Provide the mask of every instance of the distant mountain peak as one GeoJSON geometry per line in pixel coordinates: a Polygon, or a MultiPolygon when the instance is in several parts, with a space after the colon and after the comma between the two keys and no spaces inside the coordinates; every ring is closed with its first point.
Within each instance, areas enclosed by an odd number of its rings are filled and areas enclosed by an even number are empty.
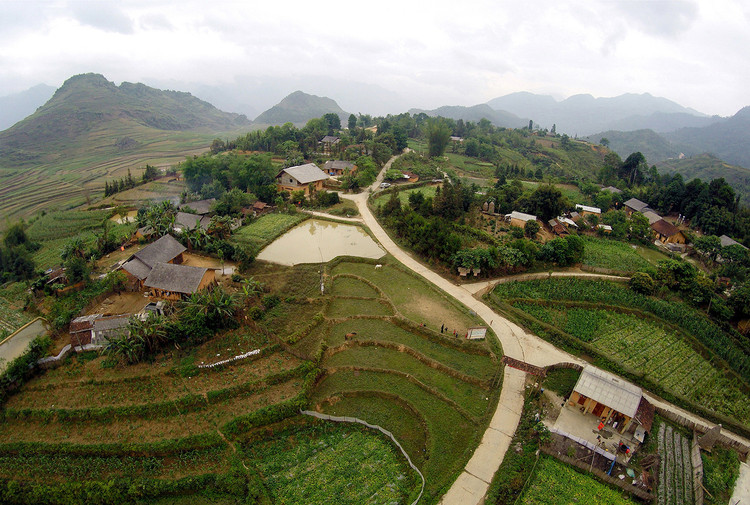
{"type": "Polygon", "coordinates": [[[305,123],[311,119],[320,117],[327,113],[333,113],[338,114],[344,124],[349,115],[331,98],[313,95],[297,90],[283,98],[280,102],[264,112],[255,118],[254,122],[261,124],[278,125],[289,122],[297,124],[301,124],[305,123]]]}

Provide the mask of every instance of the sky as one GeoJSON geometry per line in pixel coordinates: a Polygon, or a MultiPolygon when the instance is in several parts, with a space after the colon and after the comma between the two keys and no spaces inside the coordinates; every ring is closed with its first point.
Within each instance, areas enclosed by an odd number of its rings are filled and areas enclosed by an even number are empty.
{"type": "Polygon", "coordinates": [[[384,110],[366,110],[369,98],[380,97],[379,107],[392,98],[392,112],[449,105],[472,105],[518,91],[552,95],[559,100],[581,92],[600,97],[649,92],[710,115],[732,115],[750,102],[750,3],[745,0],[663,1],[504,1],[382,0],[369,2],[337,1],[213,1],[109,0],[68,1],[0,0],[0,97],[43,83],[57,87],[72,75],[94,71],[115,82],[141,82],[189,91],[204,87],[253,90],[244,100],[261,112],[297,88],[310,93],[346,94],[345,110],[381,114],[384,110]],[[364,109],[351,103],[359,92],[364,109]]]}

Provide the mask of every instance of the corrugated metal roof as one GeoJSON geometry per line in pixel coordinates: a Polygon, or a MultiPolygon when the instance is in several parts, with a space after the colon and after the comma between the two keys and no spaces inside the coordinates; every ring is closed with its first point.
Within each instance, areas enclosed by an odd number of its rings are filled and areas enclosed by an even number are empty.
{"type": "Polygon", "coordinates": [[[581,204],[576,204],[575,206],[576,208],[584,211],[589,212],[600,214],[601,214],[601,209],[596,207],[583,205],[581,204]]]}
{"type": "Polygon", "coordinates": [[[642,389],[602,370],[589,366],[585,366],[574,389],[573,390],[583,395],[632,418],[635,416],[642,397],[642,389]]]}
{"type": "Polygon", "coordinates": [[[527,221],[536,220],[536,216],[516,211],[513,211],[509,214],[505,215],[506,219],[518,219],[523,221],[527,221]]]}
{"type": "Polygon", "coordinates": [[[305,184],[327,179],[330,177],[322,171],[318,166],[313,163],[308,163],[308,164],[286,168],[281,171],[284,172],[291,176],[301,184],[305,184]]]}

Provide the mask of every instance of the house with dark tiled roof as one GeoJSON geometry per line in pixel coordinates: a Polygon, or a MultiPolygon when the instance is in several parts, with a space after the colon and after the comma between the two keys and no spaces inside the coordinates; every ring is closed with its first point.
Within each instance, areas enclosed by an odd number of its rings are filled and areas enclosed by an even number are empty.
{"type": "Polygon", "coordinates": [[[330,154],[335,146],[340,143],[340,138],[335,136],[326,135],[318,142],[322,147],[324,154],[330,154]]]}
{"type": "Polygon", "coordinates": [[[193,210],[195,214],[199,215],[204,216],[211,213],[211,208],[216,201],[217,200],[214,198],[190,202],[179,205],[179,209],[185,211],[189,210],[193,210]]]}
{"type": "Polygon", "coordinates": [[[323,189],[324,181],[330,178],[318,166],[313,163],[291,167],[283,169],[277,174],[276,179],[277,188],[280,192],[285,191],[289,192],[303,190],[307,196],[312,189],[317,191],[323,189]]]}
{"type": "Polygon", "coordinates": [[[639,200],[635,198],[632,198],[624,202],[624,209],[627,215],[630,216],[635,212],[643,212],[648,208],[648,204],[639,200]]]}
{"type": "Polygon", "coordinates": [[[329,160],[325,162],[323,168],[323,172],[331,176],[339,176],[344,175],[355,172],[357,167],[354,163],[348,161],[340,160],[329,160]]]}
{"type": "Polygon", "coordinates": [[[175,233],[181,233],[186,230],[191,230],[199,227],[205,231],[209,226],[211,218],[206,215],[193,214],[180,211],[176,213],[174,228],[175,233]]]}
{"type": "Polygon", "coordinates": [[[183,254],[187,249],[170,235],[165,235],[132,255],[120,268],[126,275],[128,282],[129,288],[136,290],[142,289],[143,283],[157,263],[165,263],[180,264],[183,260],[183,254]]]}
{"type": "Polygon", "coordinates": [[[664,244],[686,244],[686,238],[682,232],[677,227],[663,219],[661,219],[650,225],[652,229],[655,233],[656,239],[664,244]]]}
{"type": "Polygon", "coordinates": [[[168,263],[157,263],[152,269],[144,282],[144,287],[149,288],[153,296],[160,298],[172,300],[178,300],[209,287],[215,284],[215,273],[213,269],[172,264],[168,263]]]}
{"type": "Polygon", "coordinates": [[[95,314],[78,317],[72,320],[69,327],[70,341],[71,346],[75,347],[87,345],[104,345],[108,343],[111,338],[128,334],[128,327],[130,318],[130,314],[111,315],[95,314]]]}
{"type": "Polygon", "coordinates": [[[731,246],[736,245],[746,250],[748,249],[747,247],[738,242],[726,235],[719,236],[721,247],[727,247],[731,246]]]}

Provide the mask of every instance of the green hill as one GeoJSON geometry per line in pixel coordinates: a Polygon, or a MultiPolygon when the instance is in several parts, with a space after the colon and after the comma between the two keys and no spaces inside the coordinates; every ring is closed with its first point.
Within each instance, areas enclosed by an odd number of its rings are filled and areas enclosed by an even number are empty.
{"type": "Polygon", "coordinates": [[[682,159],[669,159],[656,164],[661,173],[681,173],[686,181],[697,177],[705,181],[709,181],[716,178],[723,177],[735,190],[741,197],[741,202],[746,206],[750,201],[750,169],[729,164],[717,157],[709,154],[702,154],[682,159]]]}
{"type": "Polygon", "coordinates": [[[497,126],[511,128],[519,128],[528,125],[528,119],[521,118],[511,113],[501,110],[495,110],[486,104],[482,104],[469,107],[463,106],[444,106],[433,110],[411,109],[409,112],[413,115],[423,113],[434,117],[439,116],[456,120],[461,119],[465,121],[479,122],[483,118],[487,119],[497,126]]]}
{"type": "Polygon", "coordinates": [[[91,201],[102,190],[105,180],[124,176],[130,168],[136,178],[140,176],[140,170],[146,163],[163,167],[182,161],[185,156],[204,151],[209,147],[212,139],[218,136],[230,137],[250,128],[251,122],[244,116],[223,112],[187,93],[160,90],[140,84],[123,83],[119,87],[97,74],[83,74],[68,79],[49,101],[30,116],[0,134],[0,213],[11,218],[27,216],[41,209],[67,208],[91,201]]]}
{"type": "Polygon", "coordinates": [[[269,125],[280,125],[289,122],[298,125],[303,125],[311,119],[320,117],[327,113],[337,113],[341,119],[342,124],[345,124],[350,114],[346,112],[333,100],[329,98],[307,94],[301,91],[295,91],[286,97],[276,105],[261,114],[253,121],[258,124],[269,125]]]}
{"type": "Polygon", "coordinates": [[[677,158],[681,151],[662,136],[650,129],[642,129],[644,130],[626,131],[615,131],[611,130],[586,137],[587,140],[594,143],[600,143],[603,137],[609,140],[609,148],[624,159],[632,153],[637,152],[641,152],[646,158],[649,164],[653,164],[671,158],[677,158]]]}

